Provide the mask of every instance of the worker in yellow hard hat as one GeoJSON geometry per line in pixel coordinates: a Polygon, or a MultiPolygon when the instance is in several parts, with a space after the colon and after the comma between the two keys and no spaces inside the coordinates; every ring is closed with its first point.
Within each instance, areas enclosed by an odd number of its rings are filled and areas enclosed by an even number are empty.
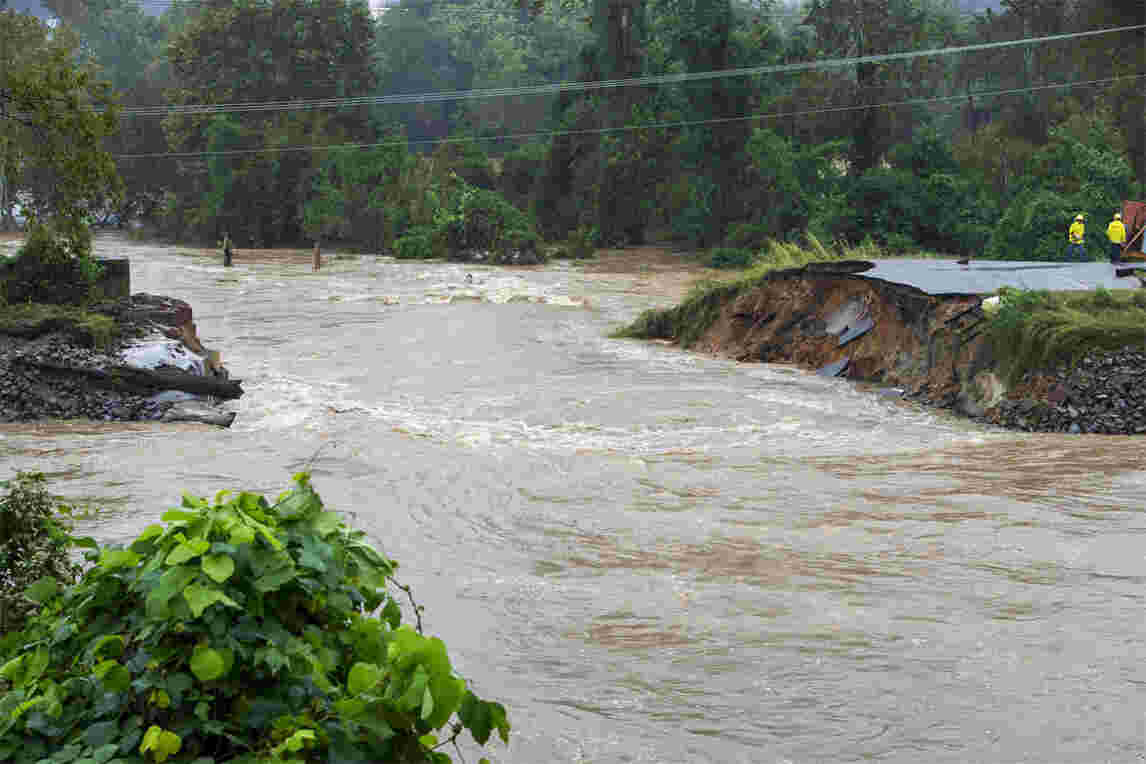
{"type": "Polygon", "coordinates": [[[1080,262],[1084,261],[1084,237],[1085,233],[1084,218],[1083,214],[1079,213],[1075,218],[1068,231],[1068,259],[1072,260],[1076,257],[1080,262]]]}
{"type": "Polygon", "coordinates": [[[1121,261],[1122,251],[1125,246],[1126,240],[1126,228],[1122,221],[1122,217],[1120,213],[1115,213],[1107,229],[1107,235],[1110,242],[1110,258],[1112,263],[1117,263],[1121,261]]]}

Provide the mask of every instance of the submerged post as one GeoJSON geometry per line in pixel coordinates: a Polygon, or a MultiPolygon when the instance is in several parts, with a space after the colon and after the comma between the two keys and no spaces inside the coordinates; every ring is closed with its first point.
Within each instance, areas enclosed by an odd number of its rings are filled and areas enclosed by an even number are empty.
{"type": "Polygon", "coordinates": [[[223,243],[223,263],[224,267],[232,267],[232,247],[228,232],[224,232],[223,243]]]}
{"type": "Polygon", "coordinates": [[[320,243],[316,239],[313,252],[313,271],[318,271],[321,267],[321,258],[320,243]]]}

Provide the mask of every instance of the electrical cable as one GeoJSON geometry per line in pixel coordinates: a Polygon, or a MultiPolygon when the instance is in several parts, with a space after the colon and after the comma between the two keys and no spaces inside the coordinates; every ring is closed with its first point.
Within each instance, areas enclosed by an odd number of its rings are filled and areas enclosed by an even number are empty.
{"type": "Polygon", "coordinates": [[[431,145],[485,141],[524,140],[572,135],[589,135],[640,130],[661,129],[721,124],[758,119],[775,119],[912,105],[922,105],[976,98],[1005,96],[1058,88],[1069,88],[1103,84],[1124,80],[1146,78],[1145,73],[1084,81],[1064,82],[1019,88],[913,99],[875,104],[830,107],[784,112],[763,113],[697,120],[686,120],[614,127],[568,130],[555,130],[487,136],[414,140],[395,140],[372,143],[295,146],[196,152],[169,152],[114,155],[119,160],[166,158],[188,158],[310,151],[354,150],[394,146],[431,145]]]}
{"type": "Polygon", "coordinates": [[[413,104],[578,92],[627,87],[638,87],[770,74],[786,73],[906,60],[923,57],[948,55],[1048,43],[1146,29],[1146,24],[1004,41],[933,49],[819,60],[807,62],[685,73],[653,75],[632,78],[583,82],[562,82],[528,86],[407,94],[282,101],[244,102],[224,104],[196,104],[177,106],[122,108],[118,112],[124,116],[166,116],[192,114],[238,113],[285,110],[291,111],[358,106],[413,104]]]}

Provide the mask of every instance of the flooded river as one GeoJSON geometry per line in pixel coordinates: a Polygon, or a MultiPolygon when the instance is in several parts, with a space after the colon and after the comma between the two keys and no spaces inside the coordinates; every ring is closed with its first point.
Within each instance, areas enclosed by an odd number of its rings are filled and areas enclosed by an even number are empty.
{"type": "Polygon", "coordinates": [[[100,506],[88,529],[102,540],[126,540],[189,492],[202,495],[243,487],[275,495],[307,464],[324,499],[374,536],[426,608],[426,629],[445,638],[458,669],[482,695],[506,703],[514,728],[510,746],[492,745],[494,759],[509,762],[1132,762],[1144,760],[1146,729],[1146,441],[1110,437],[1027,435],[996,431],[847,383],[792,369],[699,357],[659,344],[607,339],[606,334],[647,307],[673,304],[694,275],[642,257],[530,270],[503,270],[351,257],[312,274],[306,253],[219,268],[217,254],[99,238],[98,250],[132,257],[133,290],[176,296],[192,303],[200,336],[245,384],[230,431],[191,425],[9,425],[0,430],[0,473],[36,468],[52,475],[56,492],[100,506]]]}

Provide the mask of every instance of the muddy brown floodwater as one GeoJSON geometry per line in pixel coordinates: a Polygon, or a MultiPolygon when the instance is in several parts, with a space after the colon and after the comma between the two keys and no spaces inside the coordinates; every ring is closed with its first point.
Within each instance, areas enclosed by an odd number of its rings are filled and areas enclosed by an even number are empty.
{"type": "Polygon", "coordinates": [[[307,464],[327,504],[348,513],[395,559],[426,610],[426,628],[445,639],[459,669],[481,693],[508,705],[514,727],[510,748],[492,747],[495,760],[511,762],[1135,762],[1144,759],[1146,692],[1146,512],[1146,441],[1107,437],[1027,435],[993,430],[862,387],[782,366],[734,363],[605,335],[646,307],[672,304],[702,272],[662,252],[610,253],[599,262],[509,270],[357,257],[336,259],[314,274],[305,255],[242,259],[225,271],[216,252],[136,244],[102,235],[96,249],[131,256],[134,290],[177,296],[194,305],[199,332],[247,389],[232,430],[176,425],[40,424],[0,428],[0,471],[43,469],[61,495],[100,507],[88,529],[104,541],[127,540],[188,491],[201,495],[245,487],[275,495],[307,464]]]}

